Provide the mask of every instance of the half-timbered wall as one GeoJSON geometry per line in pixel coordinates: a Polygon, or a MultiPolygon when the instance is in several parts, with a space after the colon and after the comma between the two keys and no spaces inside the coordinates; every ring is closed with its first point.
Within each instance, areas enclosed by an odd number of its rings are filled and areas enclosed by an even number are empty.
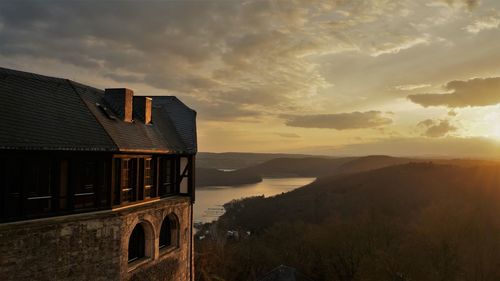
{"type": "Polygon", "coordinates": [[[78,153],[34,152],[27,152],[9,153],[0,152],[0,221],[12,221],[108,209],[132,205],[143,202],[171,196],[189,196],[194,199],[194,156],[188,156],[147,154],[117,154],[93,152],[78,153]]]}

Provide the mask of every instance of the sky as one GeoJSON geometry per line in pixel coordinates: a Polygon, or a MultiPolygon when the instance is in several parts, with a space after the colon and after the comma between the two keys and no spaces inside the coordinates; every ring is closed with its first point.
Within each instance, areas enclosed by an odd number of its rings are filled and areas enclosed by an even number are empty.
{"type": "Polygon", "coordinates": [[[125,87],[134,90],[136,95],[174,95],[197,111],[199,150],[215,152],[234,151],[303,153],[337,155],[389,154],[394,155],[463,157],[500,157],[500,1],[496,0],[263,0],[143,1],[0,1],[0,66],[70,79],[99,88],[125,87]]]}

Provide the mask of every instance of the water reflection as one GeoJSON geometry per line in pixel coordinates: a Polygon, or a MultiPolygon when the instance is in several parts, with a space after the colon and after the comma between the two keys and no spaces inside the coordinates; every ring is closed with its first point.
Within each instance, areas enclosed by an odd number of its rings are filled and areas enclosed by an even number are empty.
{"type": "Polygon", "coordinates": [[[235,199],[238,199],[246,197],[263,195],[266,197],[272,196],[286,192],[308,184],[315,180],[315,178],[266,178],[260,183],[244,185],[236,187],[226,186],[219,186],[200,188],[196,190],[196,201],[194,205],[194,222],[197,223],[201,222],[203,223],[215,220],[224,213],[223,204],[235,199]]]}

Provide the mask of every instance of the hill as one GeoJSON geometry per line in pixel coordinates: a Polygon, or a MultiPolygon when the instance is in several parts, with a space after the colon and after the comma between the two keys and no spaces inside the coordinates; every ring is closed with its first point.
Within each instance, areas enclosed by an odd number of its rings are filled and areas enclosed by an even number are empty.
{"type": "MultiPolygon", "coordinates": [[[[253,281],[279,264],[285,264],[296,268],[314,280],[354,281],[359,280],[383,281],[390,280],[401,281],[418,280],[443,281],[464,280],[500,280],[500,217],[500,167],[498,163],[474,161],[455,161],[457,165],[448,160],[440,163],[409,163],[360,172],[325,176],[311,184],[288,193],[269,198],[255,197],[232,202],[225,205],[227,211],[217,222],[208,229],[209,237],[197,243],[197,272],[202,280],[224,280],[253,281]],[[244,234],[239,240],[228,240],[224,238],[227,230],[236,230],[244,234]]],[[[352,165],[350,169],[366,169],[368,165],[352,165]]]]}
{"type": "Polygon", "coordinates": [[[257,165],[270,160],[278,158],[301,158],[308,157],[308,155],[298,154],[290,154],[268,153],[250,153],[232,152],[220,153],[202,152],[197,153],[197,166],[202,168],[221,169],[239,169],[257,165]]]}
{"type": "MultiPolygon", "coordinates": [[[[225,186],[231,186],[254,183],[261,181],[263,177],[319,177],[352,173],[370,170],[419,160],[386,156],[349,157],[341,158],[317,157],[295,155],[292,157],[281,157],[268,160],[258,164],[232,171],[223,172],[214,168],[209,168],[197,167],[197,187],[220,185],[225,186]]],[[[270,155],[259,155],[258,159],[262,160],[272,156],[270,155]]],[[[232,153],[229,159],[234,159],[232,153]]],[[[218,159],[225,159],[219,155],[218,159]]],[[[255,158],[249,162],[257,160],[255,158]]]]}

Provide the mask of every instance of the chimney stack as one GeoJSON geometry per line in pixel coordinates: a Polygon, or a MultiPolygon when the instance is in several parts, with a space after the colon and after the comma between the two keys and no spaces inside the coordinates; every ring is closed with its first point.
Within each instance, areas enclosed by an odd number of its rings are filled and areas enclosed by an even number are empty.
{"type": "Polygon", "coordinates": [[[110,89],[105,89],[105,93],[104,98],[109,104],[113,109],[119,113],[123,121],[128,122],[133,122],[133,98],[134,94],[132,90],[124,88],[112,88],[110,89]]]}
{"type": "Polygon", "coordinates": [[[152,98],[150,97],[140,96],[136,96],[132,99],[134,99],[134,113],[138,115],[137,116],[135,116],[142,120],[143,120],[145,124],[150,124],[152,120],[152,98]]]}
{"type": "Polygon", "coordinates": [[[150,97],[144,97],[144,123],[146,124],[150,124],[152,120],[152,98],[150,97]]]}

